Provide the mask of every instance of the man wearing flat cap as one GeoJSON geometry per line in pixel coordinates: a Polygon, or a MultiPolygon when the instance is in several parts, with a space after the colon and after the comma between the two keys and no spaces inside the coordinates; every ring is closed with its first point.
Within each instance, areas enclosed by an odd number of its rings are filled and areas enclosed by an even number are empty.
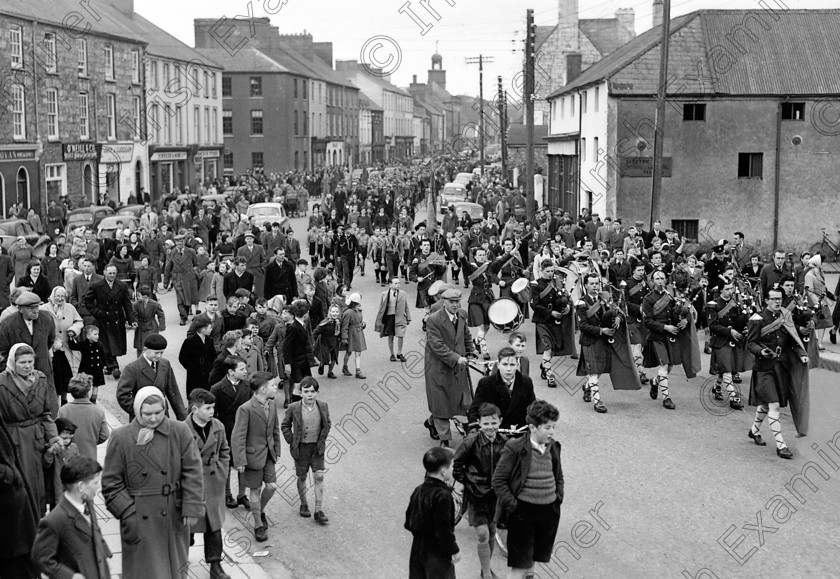
{"type": "Polygon", "coordinates": [[[18,343],[25,343],[33,348],[35,356],[35,369],[45,374],[51,390],[49,394],[49,404],[53,417],[57,416],[58,406],[58,400],[54,383],[50,352],[56,337],[55,324],[52,314],[38,308],[42,303],[37,295],[29,291],[23,291],[14,302],[19,311],[0,322],[0,363],[5,366],[11,347],[18,343]]]}
{"type": "Polygon", "coordinates": [[[427,429],[431,424],[430,433],[436,431],[442,446],[448,447],[451,439],[450,420],[457,415],[465,415],[472,402],[472,388],[466,356],[474,354],[474,346],[467,324],[466,313],[460,307],[462,293],[460,289],[449,288],[440,296],[444,304],[442,308],[430,315],[427,321],[427,340],[425,348],[425,378],[428,406],[432,417],[426,421],[427,429]]]}
{"type": "Polygon", "coordinates": [[[196,252],[192,249],[185,246],[185,236],[181,234],[175,236],[176,247],[169,252],[164,272],[164,287],[175,287],[177,306],[180,318],[180,325],[186,325],[187,318],[192,312],[192,308],[198,305],[198,284],[197,280],[198,268],[198,262],[196,252]]]}
{"type": "Polygon", "coordinates": [[[251,230],[245,232],[244,236],[245,240],[245,245],[239,248],[236,255],[237,258],[245,258],[246,262],[246,271],[253,275],[256,295],[258,299],[265,297],[265,268],[267,264],[267,258],[263,247],[254,243],[255,237],[251,230]]]}
{"type": "MultiPolygon", "coordinates": [[[[159,389],[168,402],[169,407],[177,420],[183,421],[187,415],[184,402],[180,392],[174,372],[169,361],[162,357],[167,345],[167,339],[159,334],[152,334],[145,339],[141,356],[136,360],[125,366],[117,386],[116,398],[121,408],[127,412],[130,420],[134,420],[134,398],[138,391],[145,386],[153,386],[159,389]]],[[[167,415],[172,417],[168,411],[167,415]]]]}

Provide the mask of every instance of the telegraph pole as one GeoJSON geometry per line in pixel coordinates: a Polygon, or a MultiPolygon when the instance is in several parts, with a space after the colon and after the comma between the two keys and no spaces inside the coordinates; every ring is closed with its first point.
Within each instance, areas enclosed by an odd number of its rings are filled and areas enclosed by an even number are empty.
{"type": "MultiPolygon", "coordinates": [[[[484,58],[482,54],[476,58],[472,57],[466,59],[466,64],[473,64],[478,63],[479,67],[479,78],[480,88],[479,97],[480,101],[479,138],[481,172],[481,176],[484,177],[485,153],[485,136],[484,113],[483,84],[483,68],[484,58]]],[[[486,62],[492,63],[494,58],[488,57],[486,62]]]]}
{"type": "Polygon", "coordinates": [[[501,153],[502,171],[504,181],[507,181],[507,112],[506,91],[503,90],[502,77],[500,74],[498,77],[498,95],[497,100],[498,104],[501,153]]]}
{"type": "Polygon", "coordinates": [[[534,210],[534,108],[535,59],[536,29],[534,22],[534,10],[528,8],[526,18],[526,43],[524,71],[524,91],[526,130],[526,169],[525,173],[526,185],[526,201],[527,219],[533,224],[535,219],[534,210]]]}
{"type": "Polygon", "coordinates": [[[664,0],[663,8],[662,38],[659,83],[659,91],[657,97],[657,103],[655,123],[653,171],[651,198],[650,226],[660,218],[662,178],[662,164],[664,140],[664,131],[666,108],[666,92],[669,50],[670,22],[670,0],[664,0]]]}

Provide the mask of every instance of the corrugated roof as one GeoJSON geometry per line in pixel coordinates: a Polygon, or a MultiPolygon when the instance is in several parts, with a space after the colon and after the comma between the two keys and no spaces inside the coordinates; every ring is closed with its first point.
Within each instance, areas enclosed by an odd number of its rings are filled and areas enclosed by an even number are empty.
{"type": "Polygon", "coordinates": [[[583,19],[579,20],[579,31],[586,36],[598,51],[602,55],[607,55],[613,52],[631,40],[634,36],[631,32],[625,28],[619,23],[618,19],[613,18],[611,19],[583,19]]]}
{"type": "Polygon", "coordinates": [[[130,18],[119,13],[126,21],[126,26],[132,26],[148,42],[147,51],[150,55],[180,60],[188,62],[197,59],[208,66],[223,67],[216,62],[210,62],[206,55],[201,54],[142,16],[136,13],[130,18]]]}
{"type": "Polygon", "coordinates": [[[244,46],[232,55],[224,48],[198,48],[194,50],[216,62],[223,62],[224,71],[233,73],[240,72],[288,73],[290,70],[267,55],[256,49],[248,46],[244,46]]]}
{"type": "Polygon", "coordinates": [[[46,2],[34,0],[3,0],[0,4],[0,13],[54,25],[60,28],[64,28],[63,19],[72,13],[79,13],[84,17],[84,21],[78,22],[77,30],[83,30],[88,24],[93,32],[122,38],[145,44],[146,42],[142,35],[133,27],[126,25],[126,20],[130,21],[112,6],[96,3],[90,7],[100,16],[99,20],[89,16],[80,5],[79,0],[50,0],[46,2]]]}
{"type": "MultiPolygon", "coordinates": [[[[793,95],[840,94],[840,67],[825,64],[836,62],[840,56],[840,9],[777,11],[772,12],[754,10],[702,10],[672,19],[669,52],[669,92],[687,94],[749,95],[793,95]],[[747,17],[749,33],[741,27],[747,17]]],[[[611,95],[653,95],[658,91],[661,30],[651,29],[626,44],[588,69],[579,78],[549,95],[554,97],[603,80],[609,80],[611,95]]]]}

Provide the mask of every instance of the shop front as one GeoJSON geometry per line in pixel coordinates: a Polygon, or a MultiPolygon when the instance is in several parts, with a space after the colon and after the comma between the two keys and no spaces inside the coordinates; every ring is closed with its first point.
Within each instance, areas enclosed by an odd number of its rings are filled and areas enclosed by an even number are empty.
{"type": "Polygon", "coordinates": [[[151,171],[150,180],[151,199],[154,202],[171,193],[176,189],[182,193],[189,184],[189,175],[187,167],[189,149],[182,148],[178,149],[149,146],[151,171]]]}
{"type": "Polygon", "coordinates": [[[9,208],[14,204],[22,204],[28,209],[32,207],[37,213],[41,213],[39,162],[37,156],[37,145],[33,144],[26,145],[0,145],[0,201],[2,201],[2,212],[3,218],[13,218],[9,213],[9,208]]]}
{"type": "MultiPolygon", "coordinates": [[[[110,142],[97,145],[99,152],[98,181],[98,194],[108,194],[110,199],[118,204],[126,204],[132,195],[136,197],[141,188],[145,188],[145,167],[147,163],[145,159],[145,149],[140,143],[130,142],[110,142]]],[[[95,191],[86,191],[85,198],[90,198],[95,195],[95,191]]],[[[82,178],[87,184],[87,175],[82,178]]],[[[95,205],[99,200],[94,198],[93,201],[95,205]]],[[[84,170],[87,174],[88,167],[84,170]]]]}
{"type": "Polygon", "coordinates": [[[193,159],[195,168],[195,190],[202,184],[206,187],[210,185],[215,181],[220,180],[219,164],[220,164],[222,148],[219,147],[215,148],[200,148],[195,154],[193,159]]]}

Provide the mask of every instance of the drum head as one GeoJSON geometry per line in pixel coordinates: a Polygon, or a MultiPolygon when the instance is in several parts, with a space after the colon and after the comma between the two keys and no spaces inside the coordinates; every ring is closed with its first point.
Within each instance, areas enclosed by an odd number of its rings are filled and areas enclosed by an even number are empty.
{"type": "Polygon", "coordinates": [[[439,294],[441,288],[444,284],[443,280],[435,280],[429,288],[428,292],[429,296],[435,296],[439,294]]]}
{"type": "Polygon", "coordinates": [[[512,293],[520,293],[523,289],[527,288],[529,283],[528,279],[524,278],[519,278],[512,283],[511,288],[512,293]]]}
{"type": "Polygon", "coordinates": [[[519,325],[515,322],[523,316],[517,304],[514,300],[507,298],[500,298],[492,303],[488,311],[488,316],[493,326],[498,330],[502,332],[510,331],[519,325]]]}

